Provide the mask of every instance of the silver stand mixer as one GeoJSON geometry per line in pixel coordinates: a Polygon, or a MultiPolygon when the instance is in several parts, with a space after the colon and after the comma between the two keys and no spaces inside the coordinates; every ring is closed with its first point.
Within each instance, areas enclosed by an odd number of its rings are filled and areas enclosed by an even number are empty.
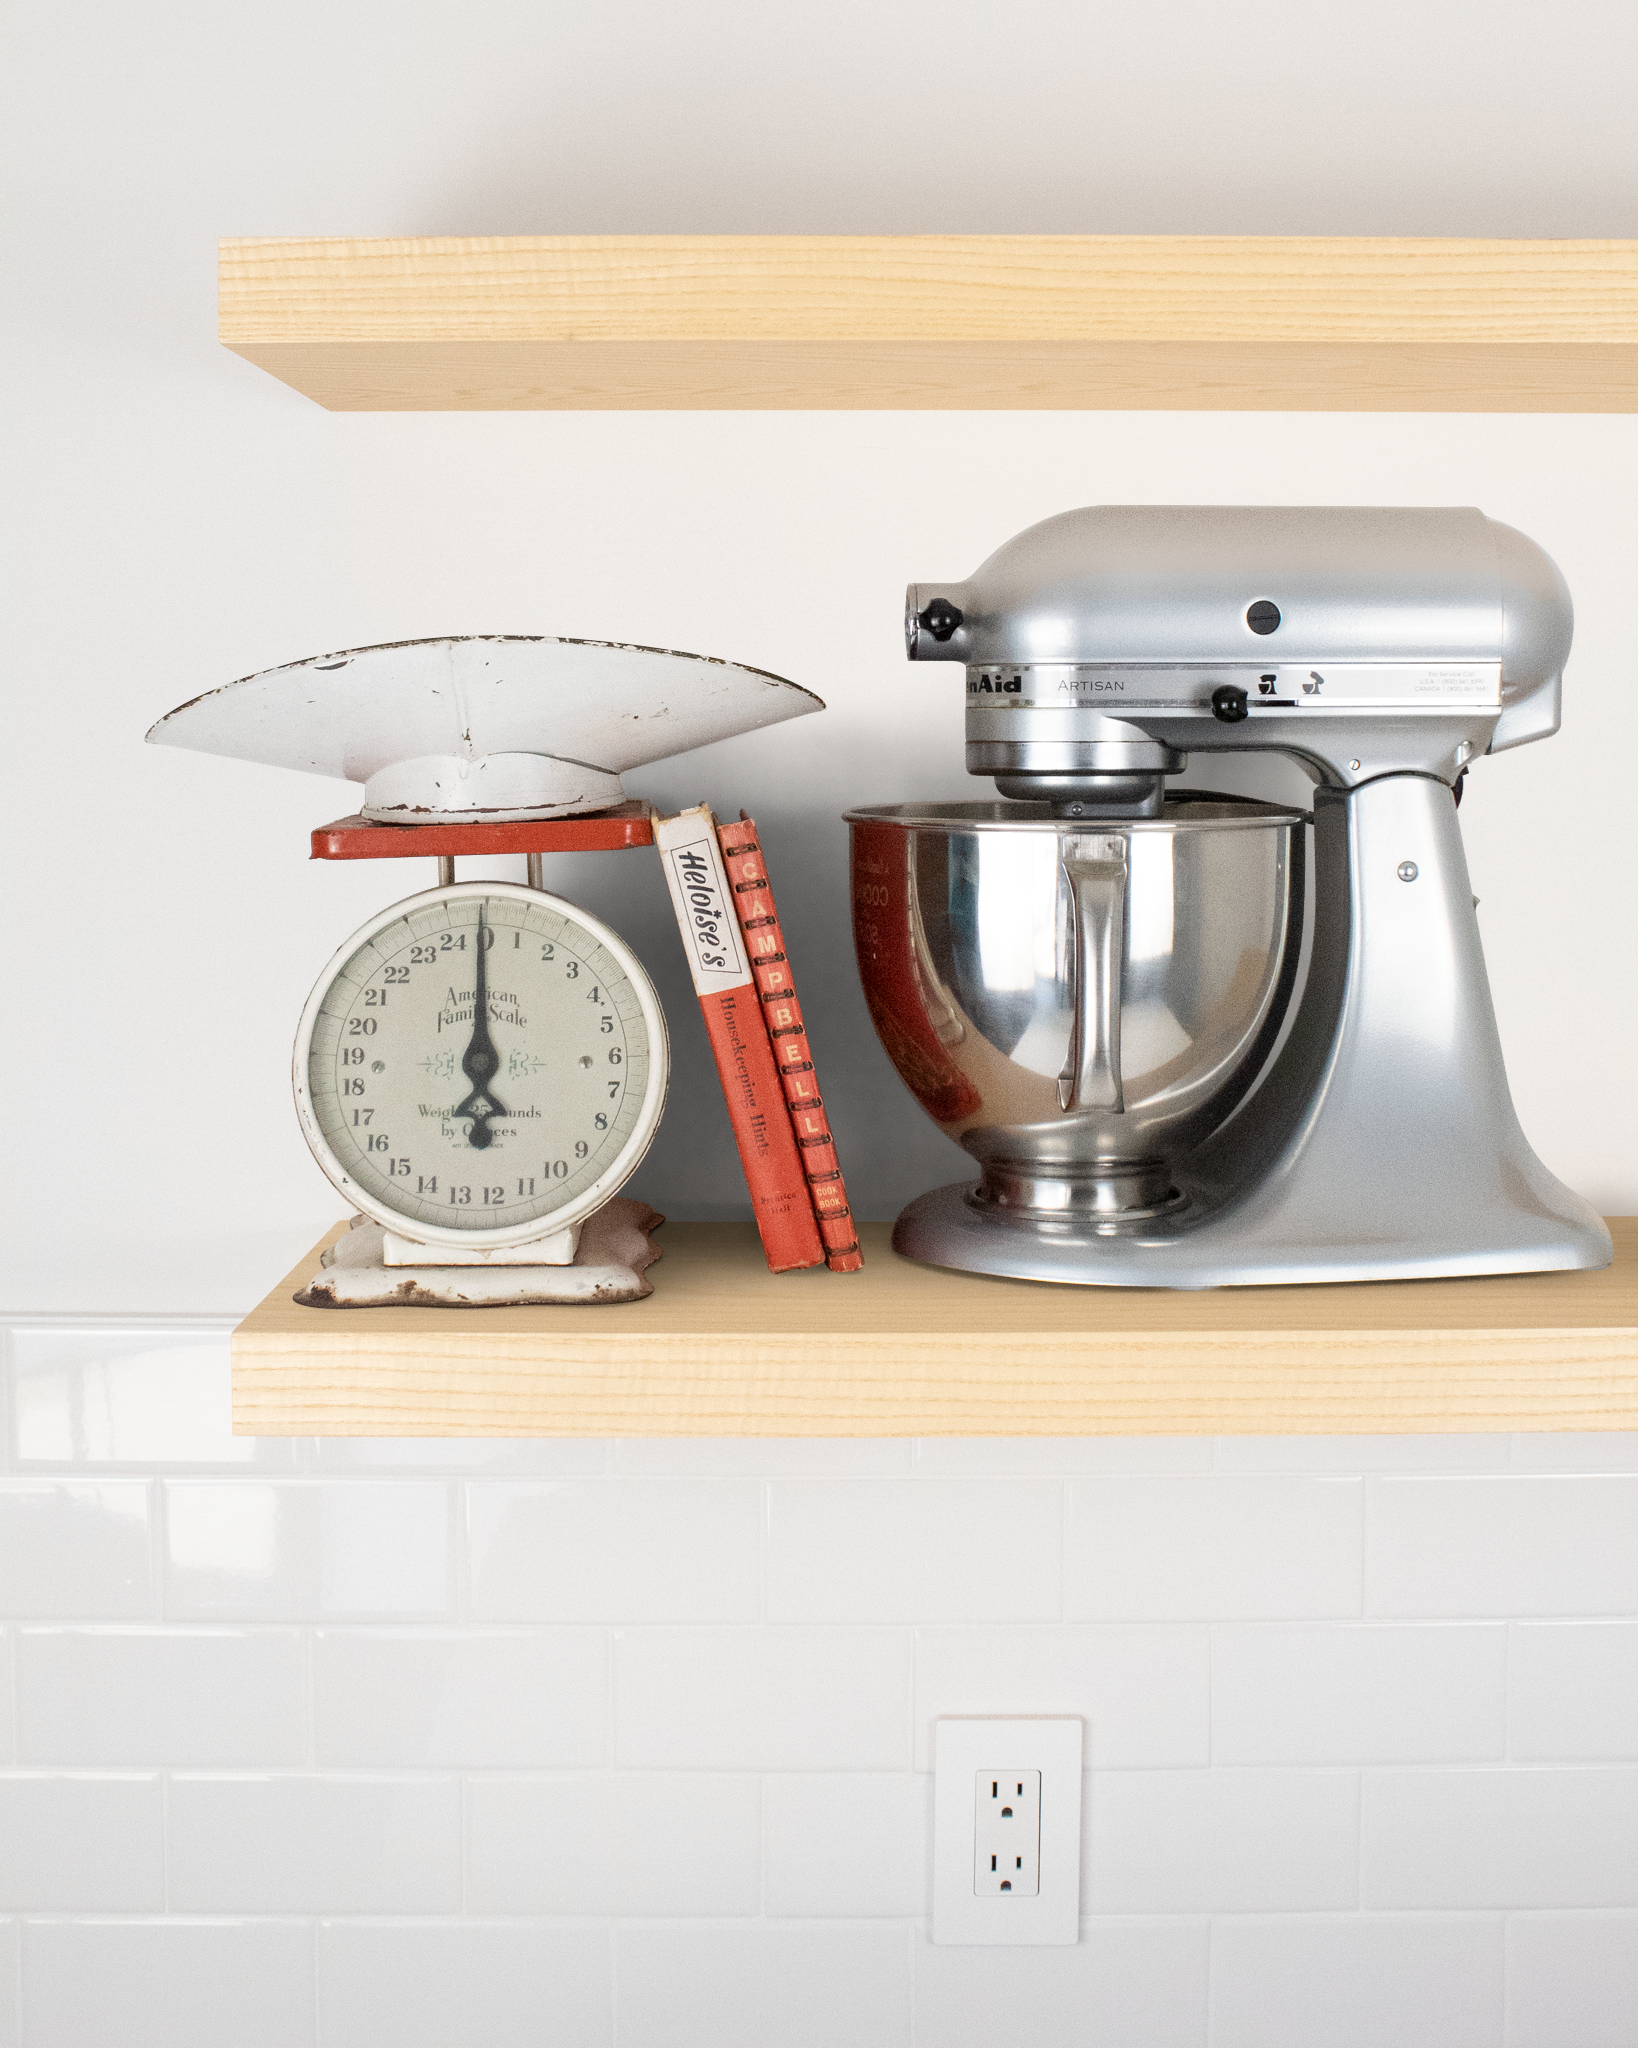
{"type": "Polygon", "coordinates": [[[1524,535],[1468,509],[1089,507],[1047,520],[1006,543],[964,584],[910,586],[906,621],[909,657],[966,666],[968,771],[993,778],[1003,800],[852,810],[855,941],[866,996],[882,1042],[922,1107],[978,1161],[982,1178],[922,1195],[900,1215],[892,1243],[909,1258],[983,1273],[1074,1283],[1188,1288],[1395,1279],[1603,1266],[1613,1254],[1602,1220],[1540,1164],[1520,1129],[1508,1089],[1457,817],[1460,781],[1472,759],[1554,733],[1573,613],[1556,565],[1524,535]],[[1207,792],[1166,791],[1190,752],[1289,754],[1317,784],[1312,813],[1207,792]]]}

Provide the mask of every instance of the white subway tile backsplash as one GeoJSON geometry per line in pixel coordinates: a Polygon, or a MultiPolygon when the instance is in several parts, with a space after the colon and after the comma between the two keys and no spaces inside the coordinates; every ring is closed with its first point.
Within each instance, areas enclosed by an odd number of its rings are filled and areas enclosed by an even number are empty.
{"type": "Polygon", "coordinates": [[[1638,1761],[1638,1622],[1527,1622],[1512,1625],[1508,1677],[1509,1754],[1518,1760],[1638,1761]]]}
{"type": "Polygon", "coordinates": [[[1358,1889],[1358,1780],[1353,1771],[1212,1770],[1206,1771],[1096,1772],[1090,1777],[1091,1813],[1082,1910],[1118,1914],[1343,1910],[1356,1905],[1358,1889]]]}
{"type": "Polygon", "coordinates": [[[515,1439],[473,1437],[442,1438],[326,1437],[313,1440],[308,1463],[323,1476],[398,1473],[423,1473],[441,1476],[586,1475],[604,1472],[610,1461],[610,1446],[606,1440],[589,1438],[515,1439]]]}
{"type": "Polygon", "coordinates": [[[620,1927],[615,1935],[619,2010],[619,2048],[911,2048],[911,1936],[900,1927],[865,1922],[852,1926],[620,1927]]]}
{"type": "Polygon", "coordinates": [[[863,1774],[817,1773],[768,1777],[764,1786],[766,1865],[765,1911],[772,1917],[825,1918],[919,1917],[927,1911],[931,1819],[930,1778],[920,1774],[871,1772],[863,1774]]]}
{"type": "Polygon", "coordinates": [[[227,1428],[224,1330],[159,1322],[13,1330],[4,1378],[12,1476],[0,1481],[0,1910],[0,2048],[500,2048],[548,2040],[565,2048],[877,2047],[1206,2048],[1227,2048],[1499,2048],[1503,1918],[1510,1984],[1505,2048],[1638,2048],[1638,1434],[1402,1438],[695,1440],[234,1440],[227,1428]],[[933,1949],[925,1941],[930,1723],[960,1713],[1081,1714],[1090,1760],[1081,1943],[1067,1950],[933,1949]],[[25,1951],[22,2035],[7,1969],[25,1951]]]}
{"type": "Polygon", "coordinates": [[[1204,1765],[1210,1758],[1210,1632],[1205,1627],[1131,1624],[1062,1624],[1052,1627],[918,1628],[915,1638],[915,1768],[932,1769],[932,1723],[944,1715],[1079,1715],[1084,1719],[1087,1762],[1096,1769],[1204,1765]]]}
{"type": "Polygon", "coordinates": [[[14,1919],[0,1919],[0,2048],[21,2048],[21,1923],[14,1919]]]}
{"type": "Polygon", "coordinates": [[[1212,1468],[1214,1444],[1211,1438],[1176,1436],[1148,1437],[927,1438],[918,1445],[917,1467],[921,1472],[992,1474],[1203,1473],[1212,1468]]]}
{"type": "Polygon", "coordinates": [[[771,1619],[828,1622],[1042,1620],[1061,1613],[1062,1483],[1049,1478],[982,1478],[776,1480],[770,1483],[768,1598],[771,1619]]]}
{"type": "Polygon", "coordinates": [[[621,1438],[614,1446],[615,1467],[623,1473],[695,1476],[880,1475],[908,1474],[912,1466],[913,1445],[910,1439],[786,1438],[689,1438],[665,1439],[621,1438]]]}
{"type": "Polygon", "coordinates": [[[1638,1474],[1638,1432],[1539,1432],[1515,1436],[1512,1465],[1519,1470],[1562,1471],[1604,1471],[1638,1474]]]}
{"type": "Polygon", "coordinates": [[[1083,1619],[1312,1618],[1358,1615],[1361,1601],[1362,1482],[1357,1479],[1272,1475],[1085,1479],[1071,1482],[1066,1555],[1066,1613],[1083,1619]]]}
{"type": "Polygon", "coordinates": [[[289,1440],[232,1435],[228,1332],[138,1327],[123,1329],[24,1328],[13,1332],[10,1374],[13,1457],[18,1465],[290,1467],[295,1456],[289,1440]]]}
{"type": "Polygon", "coordinates": [[[427,1616],[448,1613],[453,1594],[452,1549],[454,1497],[449,1487],[429,1482],[368,1482],[319,1489],[317,1612],[324,1616],[427,1616]]]}
{"type": "Polygon", "coordinates": [[[1512,1914],[1507,1922],[1507,2048],[1631,2048],[1638,2035],[1638,1913],[1541,1913],[1512,1914]]]}
{"type": "Polygon", "coordinates": [[[242,1776],[179,1775],[169,1780],[166,1796],[169,1907],[179,1913],[287,1913],[440,1914],[460,1908],[460,1785],[454,1777],[242,1776]]]}
{"type": "Polygon", "coordinates": [[[541,1483],[473,1482],[467,1490],[472,1612],[483,1620],[627,1621],[747,1621],[757,1619],[760,1581],[761,1488],[751,1479],[610,1478],[541,1483]]]}
{"type": "Polygon", "coordinates": [[[355,1481],[345,1484],[184,1481],[165,1486],[166,1542],[165,1612],[174,1619],[248,1621],[324,1617],[437,1618],[451,1611],[452,1489],[430,1481],[355,1481]]]}
{"type": "Polygon", "coordinates": [[[804,1770],[901,1770],[909,1766],[910,1641],[907,1630],[774,1627],[620,1631],[615,1644],[615,1755],[621,1767],[672,1769],[804,1770]]]}
{"type": "Polygon", "coordinates": [[[1508,1636],[1502,1624],[1344,1624],[1296,1625],[1221,1625],[1214,1631],[1211,1688],[1213,1761],[1222,1764],[1319,1764],[1486,1761],[1505,1755],[1504,1707],[1508,1636]]]}
{"type": "Polygon", "coordinates": [[[119,1627],[92,1629],[22,1629],[17,1637],[19,1754],[24,1763],[72,1765],[212,1765],[296,1763],[307,1753],[303,1642],[295,1629],[250,1631],[119,1627]]]}
{"type": "Polygon", "coordinates": [[[601,1766],[605,1761],[608,1706],[608,1637],[602,1630],[550,1629],[529,1632],[320,1630],[312,1645],[316,1758],[321,1765],[466,1767],[601,1766]]]}
{"type": "Polygon", "coordinates": [[[1075,1947],[918,1947],[914,1956],[917,2048],[1008,2048],[1008,2044],[1028,2044],[1028,2048],[1206,2048],[1209,1923],[1202,1919],[1140,1919],[1085,1922],[1075,1947]]]}
{"type": "Polygon", "coordinates": [[[156,1912],[164,1908],[164,1860],[160,1778],[134,1773],[99,1775],[10,1772],[0,1776],[0,1910],[93,1913],[156,1912]]]}
{"type": "Polygon", "coordinates": [[[467,1907],[473,1913],[581,1916],[741,1916],[758,1911],[761,1867],[759,1781],[751,1776],[629,1774],[528,1779],[499,1777],[475,1779],[469,1786],[467,1907]]]}
{"type": "Polygon", "coordinates": [[[145,1481],[89,1482],[15,1479],[0,1482],[0,1615],[29,1619],[137,1619],[155,1613],[151,1489],[145,1481]]]}
{"type": "Polygon", "coordinates": [[[1503,1922],[1500,1917],[1369,1916],[1223,1918],[1213,1928],[1211,1972],[1211,2048],[1414,2048],[1502,2048],[1504,1976],[1503,1922]]]}
{"type": "Polygon", "coordinates": [[[1369,1481],[1365,1611],[1374,1615],[1437,1616],[1638,1614],[1638,1476],[1532,1474],[1465,1478],[1379,1478],[1369,1481]]]}
{"type": "Polygon", "coordinates": [[[1475,1909],[1638,1906],[1638,1768],[1565,1768],[1377,1771],[1365,1775],[1362,1804],[1361,1895],[1368,1909],[1475,1909]]]}
{"type": "Polygon", "coordinates": [[[1505,1434],[1447,1433],[1234,1436],[1217,1439],[1215,1468],[1224,1472],[1291,1472],[1363,1474],[1380,1471],[1486,1472],[1507,1470],[1513,1458],[1513,1438],[1505,1434]]]}
{"type": "Polygon", "coordinates": [[[200,1923],[77,1921],[28,1923],[24,1932],[24,2021],[26,2048],[229,2048],[292,2048],[312,2041],[315,2027],[311,1929],[296,1922],[221,1921],[200,1923]]]}
{"type": "Polygon", "coordinates": [[[322,2048],[613,2048],[610,1935],[601,1928],[459,1922],[378,1923],[337,1921],[322,1925],[317,1936],[322,2048]]]}

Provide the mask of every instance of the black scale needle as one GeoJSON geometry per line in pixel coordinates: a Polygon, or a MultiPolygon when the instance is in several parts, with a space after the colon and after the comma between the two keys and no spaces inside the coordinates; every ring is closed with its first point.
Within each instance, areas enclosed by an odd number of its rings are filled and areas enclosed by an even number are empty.
{"type": "Polygon", "coordinates": [[[460,1065],[473,1088],[453,1112],[454,1118],[471,1118],[467,1142],[476,1149],[488,1149],[494,1137],[488,1125],[493,1118],[508,1114],[488,1086],[498,1069],[499,1061],[489,1030],[486,959],[488,933],[481,905],[478,916],[473,1031],[460,1065]]]}

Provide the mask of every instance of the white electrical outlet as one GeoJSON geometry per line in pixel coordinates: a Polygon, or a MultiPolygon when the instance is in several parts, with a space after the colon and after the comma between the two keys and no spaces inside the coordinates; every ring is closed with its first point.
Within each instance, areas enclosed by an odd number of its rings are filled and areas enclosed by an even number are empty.
{"type": "Polygon", "coordinates": [[[1079,1717],[996,1717],[945,1717],[934,1722],[935,1755],[932,1940],[939,1945],[1070,1945],[1078,1940],[1083,1725],[1079,1717]]]}
{"type": "Polygon", "coordinates": [[[1040,1771],[979,1770],[975,1792],[975,1831],[974,1892],[979,1898],[1009,1894],[1031,1898],[1039,1894],[1040,1771]]]}

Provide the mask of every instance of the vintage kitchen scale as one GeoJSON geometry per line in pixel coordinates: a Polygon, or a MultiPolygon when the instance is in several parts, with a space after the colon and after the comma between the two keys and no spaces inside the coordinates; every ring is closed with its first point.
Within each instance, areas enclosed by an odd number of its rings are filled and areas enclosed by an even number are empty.
{"type": "Polygon", "coordinates": [[[824,708],[813,694],[766,672],[667,650],[545,637],[471,636],[362,648],[289,664],[200,696],[156,722],[149,741],[364,782],[362,811],[312,833],[315,859],[437,858],[439,886],[387,907],[344,942],[317,981],[297,1028],[292,1079],[301,1128],[317,1162],[359,1217],[300,1300],[329,1307],[615,1301],[643,1296],[654,1212],[617,1196],[647,1150],[664,1109],[669,1069],[665,1015],[639,959],[607,924],[542,886],[545,854],[653,845],[652,807],[626,799],[621,774],[678,752],[824,708]],[[455,880],[456,857],[523,853],[529,884],[455,880]]]}
{"type": "Polygon", "coordinates": [[[913,1258],[969,1271],[1075,1283],[1175,1287],[1390,1279],[1599,1267],[1613,1256],[1603,1221],[1535,1157],[1510,1097],[1457,816],[1461,779],[1477,758],[1555,733],[1573,614],[1560,572],[1531,540],[1471,509],[1090,507],[1043,521],[1001,546],[966,583],[911,586],[906,615],[909,657],[964,665],[968,771],[994,779],[1002,801],[879,806],[852,812],[855,937],[865,990],[882,1043],[924,1109],[973,1156],[980,1178],[923,1194],[899,1216],[893,1245],[913,1258]],[[1312,812],[1166,786],[1190,752],[1291,755],[1317,784],[1312,812]],[[1307,839],[1315,852],[1311,915],[1305,915],[1307,839]]]}

